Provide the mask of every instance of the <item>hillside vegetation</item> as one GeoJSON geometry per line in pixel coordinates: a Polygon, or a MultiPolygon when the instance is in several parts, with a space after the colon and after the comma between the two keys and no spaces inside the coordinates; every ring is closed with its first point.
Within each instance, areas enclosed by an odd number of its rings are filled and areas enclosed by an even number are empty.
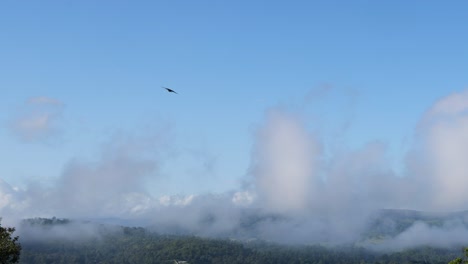
{"type": "Polygon", "coordinates": [[[328,247],[317,245],[288,246],[258,241],[240,241],[229,239],[211,239],[192,236],[174,236],[158,234],[139,227],[127,227],[89,223],[79,223],[64,219],[47,219],[37,218],[23,221],[21,229],[27,231],[21,241],[23,248],[19,263],[174,263],[174,260],[193,263],[322,263],[446,263],[462,255],[461,248],[441,249],[426,247],[413,248],[397,252],[376,252],[354,245],[347,245],[328,247]]]}

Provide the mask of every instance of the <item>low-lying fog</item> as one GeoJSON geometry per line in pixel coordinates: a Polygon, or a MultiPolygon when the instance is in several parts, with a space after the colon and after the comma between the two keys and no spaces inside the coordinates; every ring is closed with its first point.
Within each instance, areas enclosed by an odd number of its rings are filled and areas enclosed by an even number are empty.
{"type": "MultiPolygon", "coordinates": [[[[321,242],[336,244],[357,241],[375,248],[399,248],[428,244],[433,246],[448,247],[458,244],[468,245],[467,218],[445,219],[439,226],[418,221],[398,235],[379,241],[362,241],[362,235],[381,209],[409,209],[434,212],[466,211],[468,197],[468,90],[443,97],[427,110],[415,127],[414,138],[405,159],[404,169],[396,171],[390,162],[386,144],[378,141],[372,141],[360,149],[341,147],[326,150],[318,132],[310,130],[304,117],[297,113],[280,107],[268,110],[263,121],[256,131],[251,160],[243,186],[229,192],[191,195],[154,197],[145,190],[144,183],[149,174],[157,174],[160,162],[158,155],[145,155],[162,144],[157,136],[150,140],[144,139],[113,140],[103,148],[101,157],[93,161],[71,160],[60,177],[52,186],[31,184],[25,189],[14,188],[2,180],[0,186],[0,211],[4,225],[17,225],[19,220],[32,217],[55,217],[77,219],[112,220],[117,223],[145,226],[159,232],[185,233],[213,237],[226,236],[251,237],[284,243],[312,243],[321,242]]],[[[63,236],[84,235],[94,230],[78,225],[69,226],[66,232],[57,227],[56,233],[63,236]]],[[[381,120],[390,124],[399,120],[381,120]]],[[[395,224],[388,220],[389,229],[395,224]]]]}

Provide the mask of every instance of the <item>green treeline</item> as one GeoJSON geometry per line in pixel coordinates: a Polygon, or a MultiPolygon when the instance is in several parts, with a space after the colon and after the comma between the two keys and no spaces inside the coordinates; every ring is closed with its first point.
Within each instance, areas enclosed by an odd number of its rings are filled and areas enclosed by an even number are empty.
{"type": "Polygon", "coordinates": [[[386,254],[373,252],[362,248],[354,247],[329,248],[317,245],[296,247],[257,242],[243,243],[231,240],[208,239],[186,236],[171,236],[161,235],[139,228],[120,227],[111,231],[103,228],[97,236],[77,240],[67,239],[39,239],[21,241],[23,248],[21,254],[20,263],[159,263],[175,263],[174,260],[185,261],[192,264],[197,263],[276,263],[280,264],[295,263],[347,263],[447,263],[460,255],[460,249],[446,250],[427,248],[421,248],[386,254]]]}

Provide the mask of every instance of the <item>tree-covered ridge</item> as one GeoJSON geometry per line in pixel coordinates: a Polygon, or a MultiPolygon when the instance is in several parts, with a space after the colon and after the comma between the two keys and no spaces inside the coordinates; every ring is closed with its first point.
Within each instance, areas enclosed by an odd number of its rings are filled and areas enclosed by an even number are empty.
{"type": "Polygon", "coordinates": [[[62,219],[54,217],[50,218],[46,218],[36,217],[37,218],[32,218],[23,220],[22,223],[23,224],[29,225],[32,226],[38,226],[45,227],[50,226],[65,225],[70,223],[72,221],[68,219],[62,219]]]}
{"type": "MultiPolygon", "coordinates": [[[[313,263],[446,263],[460,256],[460,248],[450,250],[444,249],[437,249],[426,247],[391,253],[380,253],[353,245],[334,247],[327,247],[318,245],[296,246],[286,246],[259,241],[245,242],[228,239],[210,239],[191,236],[181,236],[161,235],[139,227],[125,227],[94,224],[94,234],[76,239],[64,239],[60,236],[56,237],[50,236],[45,239],[22,239],[23,250],[21,254],[21,263],[175,263],[174,260],[192,263],[313,263]]],[[[50,227],[56,225],[67,228],[74,228],[73,222],[65,219],[33,219],[25,221],[23,225],[32,225],[36,227],[44,226],[49,234],[55,230],[50,227]]]]}

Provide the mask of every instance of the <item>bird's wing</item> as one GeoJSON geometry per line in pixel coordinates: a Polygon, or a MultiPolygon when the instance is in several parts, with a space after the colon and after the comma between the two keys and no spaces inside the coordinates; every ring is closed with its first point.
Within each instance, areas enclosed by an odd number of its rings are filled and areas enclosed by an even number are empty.
{"type": "Polygon", "coordinates": [[[167,87],[162,86],[162,88],[168,90],[166,91],[178,94],[177,92],[167,87]]]}

